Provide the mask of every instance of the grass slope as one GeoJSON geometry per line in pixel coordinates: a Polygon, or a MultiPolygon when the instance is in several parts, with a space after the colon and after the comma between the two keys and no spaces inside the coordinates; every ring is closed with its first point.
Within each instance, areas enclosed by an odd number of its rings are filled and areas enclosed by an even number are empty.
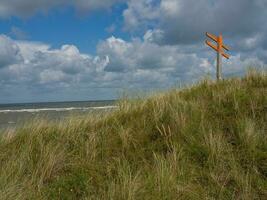
{"type": "Polygon", "coordinates": [[[203,81],[199,85],[179,91],[175,90],[144,99],[134,100],[120,100],[119,109],[111,113],[89,117],[82,119],[74,118],[68,122],[49,124],[42,122],[36,122],[15,131],[8,131],[0,138],[0,199],[7,199],[117,199],[197,199],[264,199],[267,195],[267,78],[266,73],[252,73],[241,79],[226,80],[217,84],[210,81],[203,81]]]}

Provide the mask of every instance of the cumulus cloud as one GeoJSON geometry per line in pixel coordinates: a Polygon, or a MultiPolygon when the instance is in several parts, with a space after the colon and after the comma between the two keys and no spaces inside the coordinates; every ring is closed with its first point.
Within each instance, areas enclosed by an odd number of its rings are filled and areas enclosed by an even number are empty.
{"type": "Polygon", "coordinates": [[[85,74],[92,78],[100,61],[90,55],[82,54],[79,52],[78,48],[72,45],[64,45],[59,49],[51,49],[50,45],[36,42],[16,41],[4,36],[0,36],[1,43],[6,45],[1,45],[0,56],[0,62],[3,69],[0,73],[0,75],[8,75],[8,78],[1,77],[2,79],[2,84],[16,84],[20,83],[23,84],[36,85],[43,84],[45,87],[56,82],[65,83],[65,85],[73,84],[79,81],[85,74]],[[4,83],[3,80],[7,80],[4,83]]]}
{"type": "Polygon", "coordinates": [[[228,0],[200,0],[196,1],[192,0],[137,0],[131,0],[128,4],[128,8],[124,12],[125,26],[129,29],[135,29],[146,26],[152,26],[155,30],[152,34],[154,37],[160,35],[160,38],[156,38],[158,43],[171,44],[181,44],[194,43],[203,40],[203,34],[207,31],[215,33],[219,33],[221,32],[228,37],[242,39],[242,38],[251,37],[256,33],[263,32],[263,28],[266,26],[267,10],[267,5],[265,0],[234,0],[236,1],[228,0]]]}
{"type": "MultiPolygon", "coordinates": [[[[157,85],[170,83],[173,84],[178,81],[185,82],[191,82],[198,79],[204,75],[207,74],[215,75],[215,54],[208,49],[200,45],[161,45],[145,40],[135,39],[129,42],[114,37],[113,37],[101,42],[98,46],[98,55],[102,56],[106,55],[108,58],[108,62],[104,69],[105,72],[109,72],[121,74],[128,77],[134,77],[137,73],[139,77],[136,81],[142,84],[149,81],[156,80],[153,84],[157,85]],[[140,73],[149,74],[152,76],[147,76],[144,80],[140,80],[140,73]],[[153,76],[157,77],[155,80],[153,76]]],[[[246,71],[246,67],[250,65],[263,65],[263,62],[255,55],[248,56],[247,58],[242,58],[240,54],[233,56],[224,69],[224,75],[238,75],[242,74],[246,71]]]]}
{"type": "MultiPolygon", "coordinates": [[[[266,65],[267,61],[266,51],[267,47],[267,4],[265,0],[257,0],[253,1],[247,0],[216,0],[201,0],[197,1],[191,0],[129,0],[128,7],[124,12],[124,23],[127,30],[134,31],[141,31],[144,35],[143,39],[146,45],[133,52],[142,52],[143,56],[143,61],[140,57],[132,59],[137,61],[143,66],[170,66],[170,62],[179,69],[184,69],[179,65],[194,66],[195,70],[184,70],[180,75],[184,77],[191,77],[195,74],[202,74],[197,72],[201,67],[207,66],[207,71],[214,72],[210,65],[214,66],[214,53],[207,48],[204,48],[205,32],[209,32],[216,34],[223,33],[226,42],[231,48],[232,57],[228,64],[229,68],[225,69],[225,74],[239,74],[243,73],[246,66],[251,64],[266,65]],[[143,47],[147,51],[140,51],[143,47]],[[196,55],[197,60],[191,56],[196,55]],[[169,58],[163,57],[168,54],[169,58]],[[197,65],[193,62],[196,60],[197,65]],[[201,62],[200,58],[204,59],[201,62]],[[186,57],[185,61],[182,60],[186,57]]],[[[178,72],[173,72],[176,76],[178,72]]]]}
{"type": "MultiPolygon", "coordinates": [[[[0,54],[0,61],[2,69],[14,76],[13,80],[22,80],[35,81],[36,84],[47,84],[57,82],[64,82],[68,84],[73,84],[85,81],[91,83],[104,80],[109,81],[115,80],[127,75],[126,82],[130,76],[133,78],[135,73],[152,73],[156,72],[160,74],[164,77],[173,77],[180,80],[189,80],[196,79],[203,74],[210,72],[215,72],[213,65],[214,57],[213,53],[201,46],[195,45],[190,46],[176,45],[161,45],[141,39],[134,39],[130,42],[119,38],[111,37],[99,43],[97,47],[97,55],[82,54],[77,47],[73,45],[64,45],[58,49],[52,49],[50,45],[38,42],[17,41],[11,39],[6,36],[1,36],[0,39],[5,46],[1,45],[0,54]],[[9,55],[9,59],[5,58],[9,55]]],[[[233,65],[244,62],[239,54],[229,61],[233,65]]],[[[244,71],[242,67],[239,72],[244,71]]],[[[150,78],[147,78],[144,82],[150,78]]]]}
{"type": "Polygon", "coordinates": [[[73,6],[77,8],[78,10],[83,11],[84,11],[109,8],[111,6],[115,3],[121,2],[123,0],[100,0],[102,1],[96,0],[22,0],[1,0],[0,3],[0,18],[4,18],[12,16],[27,17],[32,15],[38,12],[46,12],[51,8],[61,6],[73,6]]]}
{"type": "Polygon", "coordinates": [[[124,10],[123,14],[125,22],[125,29],[130,31],[139,28],[142,26],[146,27],[147,21],[151,22],[158,19],[160,15],[160,10],[158,6],[159,5],[159,1],[151,0],[130,0],[128,3],[128,9],[124,10]]]}
{"type": "Polygon", "coordinates": [[[0,68],[2,68],[15,63],[22,61],[22,57],[19,51],[19,49],[18,45],[9,38],[4,35],[0,35],[0,68]]]}
{"type": "MultiPolygon", "coordinates": [[[[106,40],[99,43],[98,48],[97,55],[82,54],[76,46],[70,45],[64,45],[58,49],[52,49],[49,45],[38,42],[17,41],[4,36],[2,36],[7,42],[5,49],[12,49],[12,47],[16,50],[8,54],[19,58],[16,62],[5,63],[0,70],[0,91],[7,89],[14,91],[19,88],[27,88],[27,91],[49,93],[54,92],[74,90],[84,88],[108,88],[115,93],[118,88],[164,88],[172,85],[179,80],[183,80],[196,79],[199,72],[204,72],[209,69],[207,65],[198,67],[198,63],[203,63],[207,62],[207,58],[200,58],[193,54],[180,53],[178,48],[170,46],[162,47],[158,45],[140,40],[126,41],[119,38],[111,37],[106,40]]],[[[0,58],[5,58],[6,52],[0,51],[0,58]]],[[[7,59],[11,61],[16,59],[7,59]]],[[[3,59],[0,63],[4,63],[3,59]]]]}
{"type": "MultiPolygon", "coordinates": [[[[16,99],[24,97],[32,98],[23,101],[39,101],[43,97],[49,100],[49,96],[53,101],[53,95],[72,99],[92,96],[95,98],[110,98],[116,94],[122,88],[148,89],[157,88],[167,88],[179,83],[189,83],[197,80],[207,74],[215,75],[215,63],[214,54],[202,46],[196,45],[161,45],[146,39],[134,39],[130,41],[126,41],[120,38],[111,37],[99,43],[97,47],[97,55],[82,54],[77,47],[73,45],[64,45],[60,48],[56,49],[45,43],[13,40],[3,34],[0,38],[1,43],[0,54],[0,89],[3,95],[0,98],[0,102],[4,102],[9,97],[20,94],[16,99]],[[37,99],[33,100],[32,96],[37,99]]],[[[225,75],[239,75],[245,72],[245,67],[251,64],[265,64],[255,55],[249,58],[244,58],[239,54],[232,57],[230,61],[226,64],[223,71],[225,75]]]]}

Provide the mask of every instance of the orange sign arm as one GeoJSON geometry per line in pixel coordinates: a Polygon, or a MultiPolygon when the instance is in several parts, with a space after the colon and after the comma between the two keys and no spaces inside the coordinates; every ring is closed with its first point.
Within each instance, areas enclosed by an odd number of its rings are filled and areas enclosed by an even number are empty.
{"type": "Polygon", "coordinates": [[[218,42],[218,38],[214,35],[207,32],[206,31],[206,36],[213,40],[213,41],[218,42]]]}
{"type": "MultiPolygon", "coordinates": [[[[217,47],[210,42],[211,41],[206,40],[206,44],[216,51],[217,53],[218,51],[217,47]]],[[[223,52],[221,53],[222,55],[223,56],[228,59],[231,57],[227,54],[223,52]]]]}
{"type": "Polygon", "coordinates": [[[223,52],[222,55],[223,56],[227,59],[231,58],[230,57],[229,55],[223,52]]]}
{"type": "Polygon", "coordinates": [[[227,46],[223,44],[222,46],[225,50],[230,51],[230,48],[227,46]]]}
{"type": "Polygon", "coordinates": [[[206,40],[206,44],[216,51],[218,51],[217,47],[210,42],[211,41],[206,40]]]}
{"type": "MultiPolygon", "coordinates": [[[[213,40],[213,41],[218,42],[218,38],[214,35],[207,32],[206,31],[206,36],[213,40]]],[[[223,44],[222,43],[222,47],[226,50],[228,51],[231,49],[229,47],[223,44]]]]}

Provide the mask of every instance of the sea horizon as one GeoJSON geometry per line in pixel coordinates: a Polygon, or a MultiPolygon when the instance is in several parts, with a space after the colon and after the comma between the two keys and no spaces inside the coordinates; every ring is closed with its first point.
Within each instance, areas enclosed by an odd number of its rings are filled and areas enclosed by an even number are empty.
{"type": "Polygon", "coordinates": [[[74,101],[52,102],[45,102],[23,103],[18,103],[0,104],[0,129],[11,128],[27,123],[37,118],[42,118],[56,120],[61,120],[73,115],[80,116],[90,114],[91,112],[100,111],[102,112],[116,108],[115,103],[118,100],[90,100],[88,101],[74,101]]]}
{"type": "Polygon", "coordinates": [[[116,101],[119,99],[97,99],[93,100],[72,100],[56,101],[35,101],[29,102],[31,101],[19,102],[3,103],[3,102],[1,103],[0,101],[0,106],[6,105],[19,104],[35,104],[50,103],[64,103],[79,102],[99,102],[112,101],[116,101]]]}

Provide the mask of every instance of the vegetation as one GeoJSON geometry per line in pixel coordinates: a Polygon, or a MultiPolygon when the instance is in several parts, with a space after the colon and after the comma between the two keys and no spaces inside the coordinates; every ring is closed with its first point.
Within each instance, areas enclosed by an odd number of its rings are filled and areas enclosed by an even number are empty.
{"type": "Polygon", "coordinates": [[[143,99],[131,100],[122,99],[118,104],[119,108],[110,113],[100,114],[82,118],[74,118],[67,122],[48,124],[44,121],[34,122],[14,131],[8,130],[0,137],[0,199],[7,199],[100,199],[113,199],[117,200],[136,199],[197,199],[266,199],[267,193],[267,76],[265,72],[251,72],[242,79],[225,80],[218,83],[206,80],[195,86],[181,90],[174,89],[168,92],[143,99]]]}

